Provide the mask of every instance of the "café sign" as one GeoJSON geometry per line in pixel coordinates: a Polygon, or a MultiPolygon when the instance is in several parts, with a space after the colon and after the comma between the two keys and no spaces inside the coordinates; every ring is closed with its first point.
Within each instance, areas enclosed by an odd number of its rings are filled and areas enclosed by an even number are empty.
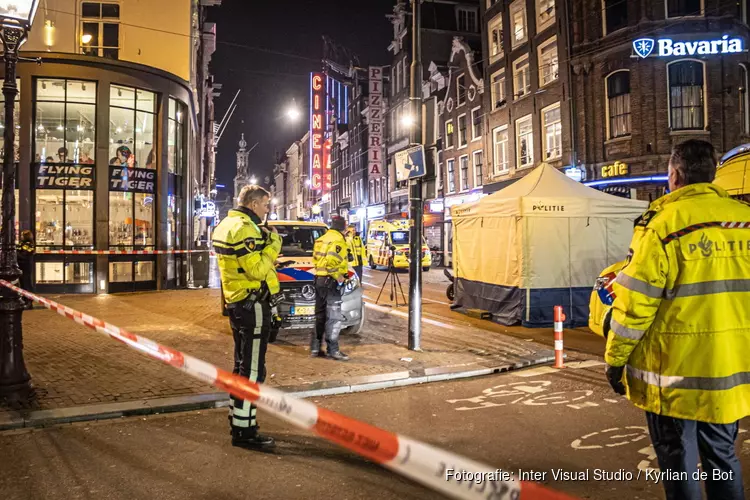
{"type": "Polygon", "coordinates": [[[649,57],[653,52],[656,57],[710,55],[740,53],[745,51],[743,40],[737,37],[731,38],[727,35],[723,35],[720,39],[706,40],[678,41],[668,38],[641,38],[634,40],[632,44],[634,53],[639,57],[644,58],[649,57]]]}
{"type": "Polygon", "coordinates": [[[625,176],[629,174],[629,168],[627,164],[617,161],[611,165],[606,165],[601,167],[601,178],[607,178],[625,176]]]}

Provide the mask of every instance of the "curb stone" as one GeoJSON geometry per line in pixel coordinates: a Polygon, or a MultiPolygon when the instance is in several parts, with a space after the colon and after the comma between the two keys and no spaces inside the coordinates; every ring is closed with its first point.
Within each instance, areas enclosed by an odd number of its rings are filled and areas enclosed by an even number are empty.
{"type": "MultiPolygon", "coordinates": [[[[120,418],[125,417],[228,407],[228,393],[214,392],[192,395],[80,406],[47,410],[37,410],[25,412],[11,411],[0,413],[0,431],[28,428],[40,428],[69,423],[120,418]]],[[[533,356],[491,367],[468,369],[464,366],[438,367],[397,372],[354,378],[347,381],[326,381],[294,386],[282,386],[274,388],[287,392],[291,397],[306,398],[339,395],[429,383],[485,376],[554,362],[554,351],[544,350],[533,356]]]]}

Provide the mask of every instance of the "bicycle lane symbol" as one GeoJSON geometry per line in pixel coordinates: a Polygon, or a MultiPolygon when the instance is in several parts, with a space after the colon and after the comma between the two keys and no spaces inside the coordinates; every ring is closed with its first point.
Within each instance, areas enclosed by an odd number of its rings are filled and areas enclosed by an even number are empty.
{"type": "Polygon", "coordinates": [[[453,409],[460,411],[464,411],[495,407],[500,407],[519,403],[531,406],[540,406],[565,404],[572,408],[579,409],[589,406],[599,406],[588,401],[581,404],[572,404],[592,396],[593,391],[588,390],[561,391],[546,393],[552,383],[551,381],[536,380],[497,385],[482,391],[482,394],[471,398],[451,399],[445,401],[452,404],[463,402],[472,403],[477,406],[462,406],[453,409]]]}

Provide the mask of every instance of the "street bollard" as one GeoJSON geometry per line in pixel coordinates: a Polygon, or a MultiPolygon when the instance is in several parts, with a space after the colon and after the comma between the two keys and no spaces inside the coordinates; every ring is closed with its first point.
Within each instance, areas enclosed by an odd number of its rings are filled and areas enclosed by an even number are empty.
{"type": "Polygon", "coordinates": [[[554,321],[554,343],[555,359],[554,368],[564,368],[563,361],[563,323],[566,318],[563,312],[563,307],[558,305],[559,306],[554,306],[554,313],[553,317],[554,321]]]}

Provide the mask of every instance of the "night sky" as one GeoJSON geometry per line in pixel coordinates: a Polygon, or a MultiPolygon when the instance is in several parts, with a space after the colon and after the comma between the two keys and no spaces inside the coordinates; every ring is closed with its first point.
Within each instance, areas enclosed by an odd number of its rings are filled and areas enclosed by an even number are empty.
{"type": "Polygon", "coordinates": [[[237,101],[238,107],[219,144],[217,155],[217,183],[231,187],[235,173],[237,144],[243,131],[249,147],[259,143],[249,156],[250,171],[260,179],[271,175],[276,151],[284,153],[295,139],[301,138],[308,128],[307,117],[309,106],[309,72],[320,70],[323,51],[322,36],[326,35],[358,55],[362,66],[390,64],[390,57],[387,48],[392,38],[392,26],[385,16],[391,13],[396,0],[278,0],[259,2],[252,0],[223,0],[221,7],[211,7],[210,20],[217,23],[217,49],[210,66],[217,82],[223,84],[222,95],[216,101],[216,122],[222,118],[237,90],[242,89],[237,101]],[[296,125],[289,122],[285,114],[293,99],[304,114],[296,125]],[[280,52],[294,57],[272,53],[280,52]]]}

